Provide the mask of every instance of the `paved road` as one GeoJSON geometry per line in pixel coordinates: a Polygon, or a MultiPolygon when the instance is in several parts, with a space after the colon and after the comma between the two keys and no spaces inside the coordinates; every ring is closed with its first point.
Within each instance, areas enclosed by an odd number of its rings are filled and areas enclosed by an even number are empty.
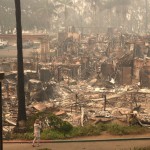
{"type": "Polygon", "coordinates": [[[150,146],[150,140],[129,140],[125,141],[106,141],[88,142],[71,142],[51,143],[53,142],[45,143],[41,143],[41,146],[39,147],[32,147],[31,142],[27,143],[4,143],[3,148],[3,150],[38,150],[42,149],[41,150],[45,148],[45,150],[46,150],[46,147],[49,150],[131,150],[135,148],[136,147],[143,147],[150,146]]]}

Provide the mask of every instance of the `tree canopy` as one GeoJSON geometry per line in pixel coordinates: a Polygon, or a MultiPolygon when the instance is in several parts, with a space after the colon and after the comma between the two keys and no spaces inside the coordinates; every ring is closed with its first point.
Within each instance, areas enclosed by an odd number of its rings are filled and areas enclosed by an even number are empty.
{"type": "MultiPolygon", "coordinates": [[[[77,27],[81,32],[81,28],[85,27],[86,28],[95,27],[101,29],[98,31],[105,31],[109,26],[116,28],[122,26],[125,31],[134,32],[138,32],[142,33],[145,29],[145,26],[149,27],[149,21],[147,17],[150,13],[148,7],[150,2],[147,0],[26,0],[21,2],[22,22],[23,30],[35,30],[33,29],[42,30],[47,30],[47,32],[54,32],[58,31],[61,27],[73,26],[77,27]]],[[[12,0],[0,0],[0,26],[1,32],[6,33],[12,32],[15,27],[15,11],[14,4],[12,0]]]]}

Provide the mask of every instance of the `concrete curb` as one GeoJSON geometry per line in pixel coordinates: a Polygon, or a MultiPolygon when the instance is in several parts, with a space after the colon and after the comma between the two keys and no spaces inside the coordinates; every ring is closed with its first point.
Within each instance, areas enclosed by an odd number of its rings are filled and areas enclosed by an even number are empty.
{"type": "MultiPolygon", "coordinates": [[[[41,140],[40,143],[68,143],[83,142],[104,142],[115,141],[113,142],[118,141],[126,141],[141,140],[150,140],[150,138],[144,137],[146,138],[118,138],[104,139],[97,139],[93,140],[95,139],[89,140],[83,140],[85,139],[81,140],[41,140]]],[[[5,140],[4,139],[3,143],[32,143],[32,140],[7,140],[9,141],[5,140]]]]}

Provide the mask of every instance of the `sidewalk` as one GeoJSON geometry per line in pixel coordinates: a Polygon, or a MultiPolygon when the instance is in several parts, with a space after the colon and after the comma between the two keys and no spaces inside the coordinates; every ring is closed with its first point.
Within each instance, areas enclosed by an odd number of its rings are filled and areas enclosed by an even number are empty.
{"type": "Polygon", "coordinates": [[[61,140],[41,140],[41,146],[39,147],[32,147],[32,140],[4,140],[3,143],[3,150],[64,150],[62,149],[69,150],[131,150],[135,148],[145,147],[150,146],[150,134],[135,135],[115,136],[105,134],[97,136],[81,137],[69,139],[61,140]]]}
{"type": "MultiPolygon", "coordinates": [[[[62,143],[77,142],[93,142],[108,141],[122,141],[137,140],[150,140],[150,133],[146,133],[148,134],[132,135],[125,135],[121,136],[117,135],[104,134],[96,136],[93,136],[79,137],[69,139],[55,140],[42,140],[41,138],[41,143],[62,143]]],[[[3,143],[30,143],[33,141],[31,140],[3,140],[3,143]]]]}
{"type": "Polygon", "coordinates": [[[66,140],[65,144],[63,140],[63,142],[54,143],[54,141],[46,142],[48,143],[41,143],[40,147],[32,147],[31,141],[27,141],[30,143],[4,143],[3,146],[3,150],[132,150],[135,148],[147,147],[150,146],[150,140],[127,140],[123,141],[124,140],[120,141],[88,141],[84,142],[80,141],[72,142],[67,142],[66,140]]]}

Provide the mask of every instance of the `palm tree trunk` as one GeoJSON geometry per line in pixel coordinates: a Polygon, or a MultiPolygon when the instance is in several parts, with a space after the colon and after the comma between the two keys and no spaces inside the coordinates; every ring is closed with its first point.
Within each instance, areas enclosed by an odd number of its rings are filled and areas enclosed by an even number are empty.
{"type": "Polygon", "coordinates": [[[24,82],[23,59],[22,42],[22,34],[21,17],[21,9],[20,0],[15,0],[16,18],[16,22],[17,38],[17,64],[18,76],[17,89],[18,105],[18,112],[17,125],[20,126],[19,123],[23,121],[25,124],[26,118],[26,114],[25,99],[24,82]]]}

